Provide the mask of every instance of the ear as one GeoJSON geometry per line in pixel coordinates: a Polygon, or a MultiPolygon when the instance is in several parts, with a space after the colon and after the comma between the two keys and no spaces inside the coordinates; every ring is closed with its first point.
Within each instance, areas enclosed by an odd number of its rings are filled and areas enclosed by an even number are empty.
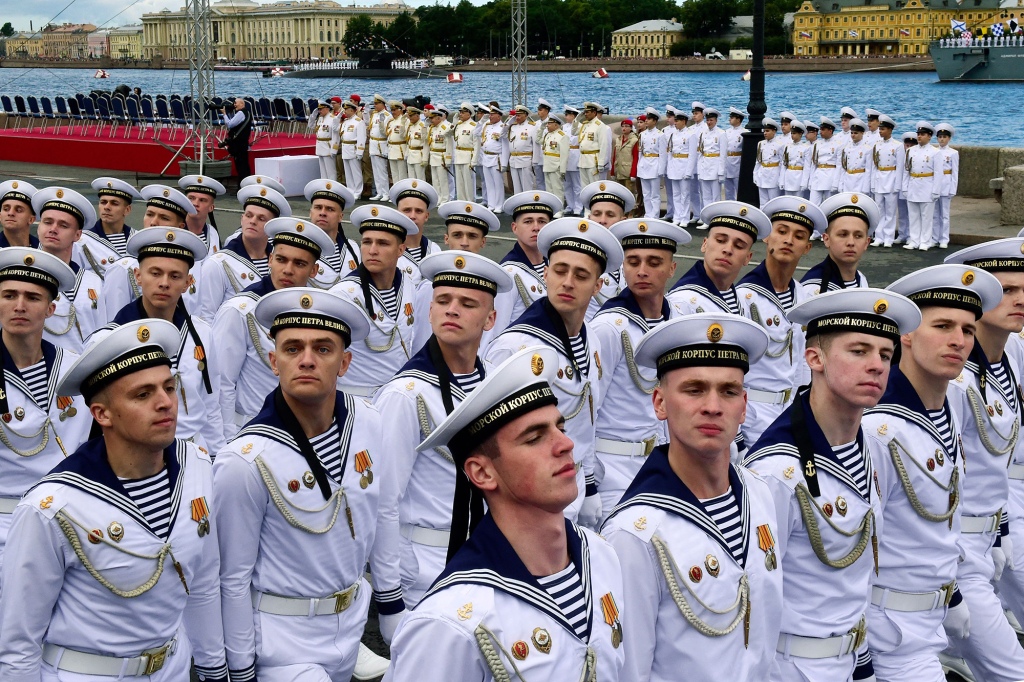
{"type": "Polygon", "coordinates": [[[913,341],[913,335],[909,333],[903,334],[900,338],[901,344],[903,349],[908,351],[912,349],[913,341]]]}
{"type": "Polygon", "coordinates": [[[278,377],[280,376],[280,372],[278,366],[275,351],[268,351],[268,358],[271,369],[274,375],[278,377]]]}
{"type": "Polygon", "coordinates": [[[494,463],[492,459],[481,454],[470,455],[464,465],[463,470],[470,483],[482,491],[494,491],[498,489],[500,478],[494,467],[494,463]]]}
{"type": "Polygon", "coordinates": [[[702,241],[702,243],[700,249],[701,253],[706,253],[707,251],[708,238],[706,236],[702,241]]]}
{"type": "Polygon", "coordinates": [[[352,353],[347,350],[342,353],[342,361],[338,373],[338,377],[341,378],[347,371],[350,365],[352,358],[352,353]]]}
{"type": "Polygon", "coordinates": [[[48,306],[46,318],[50,317],[55,313],[56,307],[55,301],[51,300],[48,306]]]}
{"type": "Polygon", "coordinates": [[[98,402],[94,402],[89,407],[90,413],[95,422],[101,427],[111,428],[113,424],[113,420],[110,411],[106,405],[98,402]]]}
{"type": "Polygon", "coordinates": [[[655,388],[652,397],[652,401],[656,417],[661,421],[667,420],[667,407],[665,401],[664,390],[660,383],[655,388]]]}
{"type": "Polygon", "coordinates": [[[673,277],[675,272],[677,268],[677,264],[674,260],[670,262],[670,267],[669,278],[673,277]]]}
{"type": "Polygon", "coordinates": [[[824,353],[820,346],[816,345],[814,346],[807,346],[805,350],[805,359],[812,373],[817,372],[824,372],[824,353]]]}
{"type": "Polygon", "coordinates": [[[483,331],[487,331],[491,330],[496,322],[496,310],[492,308],[492,310],[488,314],[483,326],[483,331]]]}

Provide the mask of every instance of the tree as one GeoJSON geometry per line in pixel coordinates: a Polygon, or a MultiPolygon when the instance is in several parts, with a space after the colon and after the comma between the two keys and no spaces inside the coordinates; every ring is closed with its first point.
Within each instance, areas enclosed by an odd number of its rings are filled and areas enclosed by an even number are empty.
{"type": "Polygon", "coordinates": [[[7,37],[12,36],[15,32],[11,23],[6,21],[0,29],[0,36],[7,37]]]}
{"type": "Polygon", "coordinates": [[[366,46],[373,37],[373,31],[374,27],[372,19],[367,15],[363,14],[359,14],[348,20],[344,35],[342,39],[342,43],[345,53],[351,57],[355,55],[356,51],[360,48],[366,46]]]}
{"type": "Polygon", "coordinates": [[[411,55],[415,55],[417,35],[417,25],[415,19],[407,12],[403,12],[383,31],[383,36],[389,43],[411,55]]]}
{"type": "Polygon", "coordinates": [[[733,18],[738,12],[738,0],[687,0],[681,6],[681,22],[686,36],[692,38],[705,38],[719,36],[726,32],[733,24],[733,18]]]}

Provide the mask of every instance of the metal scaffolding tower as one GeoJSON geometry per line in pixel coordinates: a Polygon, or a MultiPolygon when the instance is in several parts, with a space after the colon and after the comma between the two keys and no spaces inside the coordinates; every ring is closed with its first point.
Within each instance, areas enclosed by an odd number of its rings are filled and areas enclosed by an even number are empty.
{"type": "Polygon", "coordinates": [[[527,99],[527,27],[526,0],[511,0],[512,24],[512,39],[513,43],[512,56],[512,105],[526,105],[527,99]]]}
{"type": "Polygon", "coordinates": [[[188,18],[186,38],[188,47],[189,71],[189,89],[193,106],[186,112],[190,125],[190,134],[181,150],[191,142],[192,147],[191,162],[199,164],[199,172],[202,173],[205,165],[213,160],[213,152],[216,141],[206,107],[216,95],[215,89],[209,0],[186,0],[186,11],[188,18]]]}

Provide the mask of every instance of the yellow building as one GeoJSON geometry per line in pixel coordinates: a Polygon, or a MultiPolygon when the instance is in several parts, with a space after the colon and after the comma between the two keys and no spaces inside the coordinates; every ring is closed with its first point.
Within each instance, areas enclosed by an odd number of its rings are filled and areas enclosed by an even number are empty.
{"type": "Polygon", "coordinates": [[[956,0],[932,0],[929,4],[918,0],[881,0],[878,5],[869,0],[805,0],[793,17],[793,54],[798,56],[837,55],[927,55],[929,42],[950,35],[951,19],[964,22],[975,33],[1008,16],[1008,10],[999,8],[999,0],[969,0],[958,4],[956,0]]]}
{"type": "Polygon", "coordinates": [[[96,30],[96,26],[91,24],[72,24],[66,23],[61,25],[47,25],[42,31],[43,56],[51,58],[68,59],[83,59],[89,56],[88,35],[96,30]]]}
{"type": "MultiPolygon", "coordinates": [[[[261,4],[248,0],[220,0],[211,4],[211,45],[216,59],[233,61],[278,59],[289,60],[338,58],[345,55],[341,43],[348,21],[356,16],[368,15],[372,21],[388,25],[404,12],[412,13],[412,9],[401,0],[386,0],[380,4],[369,6],[342,5],[332,0],[279,0],[273,3],[261,4]]],[[[183,8],[175,13],[169,10],[143,15],[142,49],[144,58],[151,58],[159,54],[165,59],[187,59],[187,16],[183,8]]]]}
{"type": "Polygon", "coordinates": [[[13,35],[6,40],[6,52],[8,57],[39,57],[43,56],[43,45],[42,36],[40,32],[30,33],[20,32],[13,35]]]}
{"type": "Polygon", "coordinates": [[[143,29],[142,25],[128,25],[109,30],[109,53],[112,59],[142,59],[142,37],[143,29]]]}
{"type": "Polygon", "coordinates": [[[611,57],[645,57],[654,58],[669,57],[672,45],[683,37],[683,29],[682,24],[673,20],[647,20],[613,31],[612,38],[611,57]]]}

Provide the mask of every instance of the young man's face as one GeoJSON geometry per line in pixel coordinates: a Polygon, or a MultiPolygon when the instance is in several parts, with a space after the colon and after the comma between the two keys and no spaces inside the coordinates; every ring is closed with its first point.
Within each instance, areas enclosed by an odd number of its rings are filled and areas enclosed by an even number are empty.
{"type": "Polygon", "coordinates": [[[184,228],[184,218],[169,210],[156,206],[148,205],[143,220],[143,229],[155,226],[166,226],[184,228]]]}
{"type": "Polygon", "coordinates": [[[917,136],[918,144],[922,146],[929,144],[932,138],[932,134],[927,131],[918,131],[917,136]]]}
{"type": "Polygon", "coordinates": [[[601,288],[601,273],[599,263],[591,256],[568,249],[561,249],[550,254],[544,277],[549,301],[556,311],[563,315],[570,315],[587,309],[591,299],[601,288]]]}
{"type": "Polygon", "coordinates": [[[688,122],[684,116],[677,116],[674,121],[674,125],[677,130],[683,130],[686,126],[688,122]]]}
{"type": "Polygon", "coordinates": [[[820,129],[820,133],[822,138],[827,141],[832,137],[834,133],[834,129],[830,127],[823,125],[820,129]]]}
{"type": "Polygon", "coordinates": [[[28,230],[35,218],[32,207],[21,201],[13,199],[4,200],[0,207],[0,224],[5,229],[24,231],[28,230]]]}
{"type": "Polygon", "coordinates": [[[361,260],[366,269],[372,274],[386,273],[395,270],[398,260],[405,249],[404,241],[400,240],[397,235],[377,230],[368,230],[361,235],[360,246],[361,260]]]}
{"type": "Polygon", "coordinates": [[[881,126],[878,130],[880,136],[882,140],[888,140],[891,138],[893,130],[887,126],[881,126]]]}
{"type": "Polygon", "coordinates": [[[422,234],[424,226],[429,217],[428,205],[420,199],[412,196],[408,196],[401,199],[397,205],[397,209],[415,223],[421,234],[422,234]]]}
{"type": "MultiPolygon", "coordinates": [[[[122,198],[106,195],[98,197],[98,215],[101,222],[107,224],[118,224],[126,220],[132,209],[132,205],[122,198]]],[[[173,223],[165,223],[169,225],[177,224],[177,216],[170,212],[165,212],[172,217],[173,223]]]]}
{"type": "Polygon", "coordinates": [[[943,147],[947,146],[951,139],[951,134],[946,131],[941,131],[937,134],[939,145],[943,147]]]}
{"type": "Polygon", "coordinates": [[[138,371],[118,379],[99,393],[90,405],[90,411],[95,421],[102,427],[115,433],[119,440],[135,445],[141,451],[154,451],[166,449],[174,441],[178,410],[178,401],[175,378],[167,366],[157,366],[138,371]]]}
{"type": "Polygon", "coordinates": [[[929,376],[949,381],[959,376],[973,348],[977,326],[974,314],[966,310],[955,308],[929,306],[921,309],[923,319],[921,325],[912,332],[902,336],[903,352],[903,362],[913,362],[929,376]]]}
{"type": "Polygon", "coordinates": [[[652,397],[655,413],[658,419],[667,422],[672,447],[678,447],[684,456],[696,458],[697,463],[711,464],[723,457],[728,458],[730,446],[745,418],[747,399],[743,384],[744,375],[742,369],[730,367],[689,367],[671,370],[663,376],[652,397]]]}
{"type": "Polygon", "coordinates": [[[691,113],[691,119],[693,123],[698,124],[704,120],[704,114],[703,110],[695,109],[691,113]]]}
{"type": "Polygon", "coordinates": [[[664,293],[668,280],[675,274],[676,264],[672,257],[672,253],[664,249],[641,249],[637,248],[626,251],[623,266],[623,271],[627,286],[634,295],[639,298],[645,298],[655,295],[664,293]]]}
{"type": "Polygon", "coordinates": [[[714,115],[711,115],[706,118],[708,129],[712,129],[716,127],[718,121],[718,117],[714,115]]]}
{"type": "Polygon", "coordinates": [[[318,198],[312,202],[310,210],[310,221],[317,225],[329,235],[337,234],[344,215],[342,208],[338,203],[328,199],[318,198]]]}
{"type": "Polygon", "coordinates": [[[306,286],[308,279],[316,273],[317,267],[317,260],[310,251],[287,244],[275,244],[268,263],[272,283],[275,289],[306,286]]]}
{"type": "Polygon", "coordinates": [[[776,134],[776,130],[774,128],[766,127],[763,131],[766,140],[769,141],[773,140],[776,134]]]}
{"type": "Polygon", "coordinates": [[[81,237],[82,229],[76,216],[62,211],[50,209],[43,212],[39,222],[37,233],[40,243],[40,248],[48,252],[55,254],[67,251],[81,237]]]}
{"type": "Polygon", "coordinates": [[[793,142],[799,142],[802,137],[802,132],[797,129],[792,129],[790,136],[793,142]]]}
{"type": "Polygon", "coordinates": [[[753,239],[749,236],[731,228],[717,226],[711,228],[707,238],[702,242],[701,250],[704,255],[704,265],[709,274],[730,284],[736,280],[740,272],[750,261],[752,254],[753,239]]]}
{"type": "Polygon", "coordinates": [[[157,257],[144,258],[135,270],[135,275],[142,292],[142,296],[150,311],[155,314],[173,310],[189,286],[189,268],[187,263],[177,258],[157,257]]]}
{"type": "Polygon", "coordinates": [[[207,221],[209,214],[213,212],[215,208],[215,202],[214,197],[204,193],[198,192],[191,192],[186,195],[190,202],[197,211],[197,218],[205,222],[207,221]]]}
{"type": "Polygon", "coordinates": [[[817,140],[818,136],[818,131],[813,129],[808,129],[806,134],[806,138],[809,143],[812,143],[817,140]]]}
{"type": "Polygon", "coordinates": [[[866,251],[870,241],[868,234],[868,228],[864,221],[855,216],[842,216],[832,220],[823,237],[823,242],[829,252],[830,257],[837,263],[856,267],[866,251]]]}
{"type": "Polygon", "coordinates": [[[658,125],[658,118],[648,118],[645,123],[647,130],[656,130],[658,125]]]}
{"type": "Polygon", "coordinates": [[[764,239],[768,250],[767,258],[772,259],[783,265],[794,265],[811,249],[810,231],[807,227],[785,220],[775,220],[772,224],[772,232],[764,239]]]}
{"type": "Polygon", "coordinates": [[[266,223],[274,217],[274,214],[269,210],[260,206],[250,205],[245,207],[240,223],[243,236],[255,239],[262,239],[266,237],[265,228],[266,223]]]}
{"type": "Polygon", "coordinates": [[[480,229],[474,226],[469,226],[456,223],[449,223],[446,227],[446,231],[444,238],[446,246],[450,249],[469,251],[475,253],[480,253],[486,244],[486,234],[480,229]]]}
{"type": "Polygon", "coordinates": [[[808,344],[805,355],[813,377],[811,382],[823,382],[825,389],[833,395],[836,402],[844,403],[851,408],[864,409],[875,406],[886,389],[894,346],[893,341],[878,336],[856,332],[843,332],[822,337],[814,344],[808,344]]]}
{"type": "Polygon", "coordinates": [[[551,221],[551,217],[544,213],[522,213],[515,217],[511,224],[511,228],[517,239],[523,246],[531,248],[536,248],[538,233],[544,226],[551,221]]]}
{"type": "Polygon", "coordinates": [[[492,328],[496,317],[494,306],[494,297],[488,292],[462,287],[445,286],[433,289],[429,312],[429,318],[431,329],[439,341],[450,345],[479,344],[483,332],[492,328]]]}
{"type": "Polygon", "coordinates": [[[41,333],[45,320],[53,314],[55,306],[48,291],[40,285],[14,280],[0,281],[0,328],[10,334],[23,335],[41,333]]]}
{"type": "Polygon", "coordinates": [[[608,228],[621,221],[625,218],[625,213],[624,208],[615,202],[607,201],[599,201],[591,204],[590,209],[589,219],[608,228]]]}
{"type": "Polygon", "coordinates": [[[980,321],[983,326],[1009,333],[1019,333],[1024,327],[1024,273],[1012,272],[997,272],[993,273],[1002,285],[1003,295],[999,304],[994,308],[985,312],[980,321]]]}
{"type": "Polygon", "coordinates": [[[851,139],[854,143],[860,143],[864,136],[864,131],[858,128],[852,129],[850,133],[851,139]]]}
{"type": "Polygon", "coordinates": [[[337,379],[345,374],[351,361],[351,353],[345,349],[344,341],[340,335],[334,332],[319,329],[299,328],[290,328],[278,331],[275,335],[275,348],[269,354],[271,369],[279,378],[282,394],[302,404],[312,406],[321,404],[335,394],[337,379]]]}
{"type": "Polygon", "coordinates": [[[729,118],[730,124],[731,126],[736,127],[741,125],[743,121],[743,117],[738,116],[732,113],[729,118]]]}

